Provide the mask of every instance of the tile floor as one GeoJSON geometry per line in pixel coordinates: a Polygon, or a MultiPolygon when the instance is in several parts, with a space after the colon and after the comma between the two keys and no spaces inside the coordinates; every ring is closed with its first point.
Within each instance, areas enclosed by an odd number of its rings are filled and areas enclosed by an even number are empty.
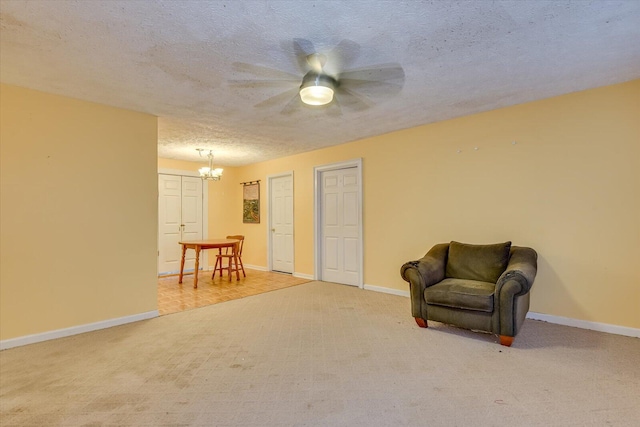
{"type": "Polygon", "coordinates": [[[228,275],[221,279],[217,273],[215,279],[211,279],[212,271],[200,272],[198,276],[198,289],[193,289],[193,274],[185,275],[182,284],[178,284],[178,275],[158,277],[158,307],[160,315],[169,314],[245,297],[309,282],[311,280],[298,278],[288,274],[246,269],[246,278],[240,274],[240,280],[236,281],[234,276],[232,281],[228,281],[228,275]]]}

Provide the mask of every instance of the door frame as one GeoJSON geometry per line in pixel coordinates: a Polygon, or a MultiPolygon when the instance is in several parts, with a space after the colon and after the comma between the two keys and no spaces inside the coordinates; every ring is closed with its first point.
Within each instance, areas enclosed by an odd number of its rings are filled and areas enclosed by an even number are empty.
{"type": "Polygon", "coordinates": [[[314,167],[314,207],[313,211],[314,231],[314,280],[322,280],[323,247],[321,238],[322,232],[322,225],[320,220],[322,209],[322,199],[321,176],[323,172],[356,167],[358,178],[358,185],[359,233],[359,257],[358,261],[359,265],[359,277],[357,286],[362,289],[364,288],[364,276],[363,261],[364,257],[363,230],[363,191],[362,168],[362,157],[350,160],[328,164],[314,167]]]}
{"type": "Polygon", "coordinates": [[[267,198],[269,207],[267,210],[267,271],[273,271],[273,264],[272,255],[273,245],[272,241],[273,235],[271,232],[272,226],[271,222],[273,217],[271,201],[272,181],[274,179],[290,176],[291,178],[293,189],[293,205],[292,207],[294,211],[293,220],[293,234],[294,238],[293,245],[292,274],[294,276],[296,275],[295,270],[295,190],[294,171],[290,170],[276,174],[267,175],[266,179],[267,189],[267,198]]]}
{"type": "MultiPolygon", "coordinates": [[[[209,183],[208,180],[202,180],[203,185],[202,188],[203,193],[202,202],[203,231],[203,239],[206,239],[208,235],[208,221],[209,217],[208,212],[208,187],[209,183]]],[[[172,175],[194,177],[200,177],[199,172],[195,171],[164,168],[158,168],[157,175],[163,174],[166,175],[172,175]]],[[[159,224],[157,224],[157,232],[156,243],[157,251],[156,274],[160,273],[159,272],[159,224]]],[[[208,260],[208,256],[207,251],[201,251],[203,271],[205,266],[209,267],[208,260]]],[[[159,190],[157,189],[157,199],[159,199],[159,190]]],[[[157,212],[155,216],[159,216],[157,212]]],[[[155,188],[158,188],[157,184],[155,188]]]]}

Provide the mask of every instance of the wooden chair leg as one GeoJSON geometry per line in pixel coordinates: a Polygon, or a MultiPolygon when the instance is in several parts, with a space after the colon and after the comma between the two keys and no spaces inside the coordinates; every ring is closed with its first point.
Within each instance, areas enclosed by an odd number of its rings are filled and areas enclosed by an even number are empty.
{"type": "Polygon", "coordinates": [[[246,277],[246,275],[242,261],[240,257],[238,257],[238,262],[239,260],[241,270],[243,274],[243,277],[246,277]]]}
{"type": "Polygon", "coordinates": [[[427,321],[424,319],[417,317],[416,316],[415,320],[418,326],[422,328],[427,328],[428,326],[427,321]]]}
{"type": "Polygon", "coordinates": [[[509,347],[512,345],[514,338],[509,336],[500,335],[499,337],[500,343],[501,345],[509,347]]]}
{"type": "Polygon", "coordinates": [[[211,278],[214,279],[215,277],[216,272],[218,268],[218,265],[222,258],[216,257],[216,262],[214,268],[213,273],[211,278]]]}

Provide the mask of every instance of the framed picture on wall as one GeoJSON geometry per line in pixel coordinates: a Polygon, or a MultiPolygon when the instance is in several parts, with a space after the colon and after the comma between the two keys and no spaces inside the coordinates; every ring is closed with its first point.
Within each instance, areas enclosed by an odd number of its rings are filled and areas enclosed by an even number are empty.
{"type": "Polygon", "coordinates": [[[255,182],[243,183],[243,223],[260,223],[260,192],[259,181],[255,182]]]}

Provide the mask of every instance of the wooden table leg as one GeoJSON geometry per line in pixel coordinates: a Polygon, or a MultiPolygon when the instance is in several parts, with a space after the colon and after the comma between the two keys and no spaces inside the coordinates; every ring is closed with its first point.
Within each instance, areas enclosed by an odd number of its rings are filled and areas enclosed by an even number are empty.
{"type": "Polygon", "coordinates": [[[199,258],[201,249],[199,245],[196,245],[195,249],[196,253],[195,258],[194,280],[194,288],[197,288],[198,275],[199,263],[199,258]]]}
{"type": "Polygon", "coordinates": [[[186,245],[183,244],[182,247],[182,251],[181,264],[179,278],[179,283],[180,285],[183,281],[183,275],[184,265],[185,261],[186,245]]]}

